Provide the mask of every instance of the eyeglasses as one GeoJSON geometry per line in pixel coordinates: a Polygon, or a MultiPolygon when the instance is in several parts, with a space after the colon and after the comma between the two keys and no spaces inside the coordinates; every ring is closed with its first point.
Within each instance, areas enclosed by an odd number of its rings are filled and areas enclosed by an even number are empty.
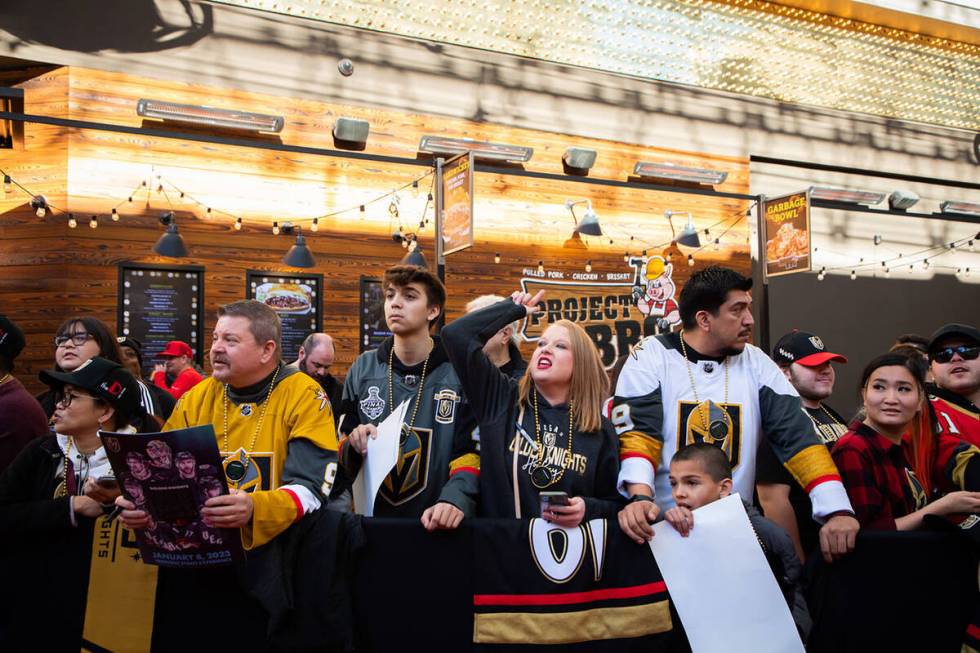
{"type": "Polygon", "coordinates": [[[977,359],[980,354],[980,346],[969,346],[962,345],[955,347],[948,347],[932,353],[932,360],[942,364],[949,363],[957,353],[964,360],[972,360],[977,359]]]}
{"type": "Polygon", "coordinates": [[[77,332],[67,335],[60,335],[55,337],[54,340],[56,347],[62,347],[66,345],[69,340],[76,346],[82,346],[90,339],[95,337],[86,332],[77,332]]]}
{"type": "Polygon", "coordinates": [[[99,398],[89,395],[76,394],[69,392],[64,392],[58,402],[58,404],[66,408],[70,407],[73,401],[77,398],[86,398],[91,399],[95,402],[100,402],[99,398]]]}

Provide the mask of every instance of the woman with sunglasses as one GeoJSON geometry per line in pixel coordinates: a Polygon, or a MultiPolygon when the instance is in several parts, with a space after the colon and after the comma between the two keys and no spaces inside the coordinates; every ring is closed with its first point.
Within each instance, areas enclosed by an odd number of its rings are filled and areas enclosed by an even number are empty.
{"type": "Polygon", "coordinates": [[[119,493],[108,460],[99,438],[98,431],[136,432],[130,424],[143,414],[135,379],[116,362],[95,356],[70,371],[42,371],[39,378],[60,397],[52,417],[55,434],[33,440],[0,476],[0,532],[5,533],[0,547],[0,565],[4,568],[7,606],[1,609],[0,641],[4,650],[79,650],[85,616],[95,519],[112,508],[111,503],[119,493]],[[58,606],[56,617],[43,608],[54,601],[58,606]]]}
{"type": "Polygon", "coordinates": [[[832,454],[848,493],[856,517],[864,528],[884,530],[913,530],[921,528],[926,515],[947,516],[980,512],[980,450],[945,433],[937,433],[925,394],[925,367],[919,358],[893,352],[877,357],[867,365],[862,374],[861,389],[865,418],[851,424],[850,429],[835,445],[832,454]]]}
{"type": "MultiPolygon", "coordinates": [[[[459,318],[442,330],[443,341],[479,426],[479,454],[471,453],[469,466],[479,474],[479,516],[502,518],[540,517],[562,527],[575,527],[585,520],[616,516],[625,502],[616,489],[619,470],[618,439],[610,422],[601,414],[602,404],[608,393],[608,379],[595,346],[581,326],[565,320],[554,322],[542,333],[525,373],[518,382],[501,372],[482,350],[486,341],[504,327],[537,311],[542,295],[515,292],[511,298],[459,318]]],[[[427,529],[456,527],[463,514],[449,503],[439,503],[425,511],[422,520],[427,529]]],[[[460,443],[471,438],[471,433],[456,433],[460,443]]]]}
{"type": "MultiPolygon", "coordinates": [[[[71,372],[90,359],[97,356],[121,365],[122,360],[120,350],[115,335],[105,323],[92,316],[80,316],[68,319],[59,326],[54,339],[55,351],[55,371],[71,372]]],[[[137,379],[137,386],[141,404],[145,412],[154,418],[162,426],[165,420],[165,412],[145,383],[137,379]]],[[[57,394],[49,390],[37,396],[48,417],[52,416],[59,398],[57,394]]]]}

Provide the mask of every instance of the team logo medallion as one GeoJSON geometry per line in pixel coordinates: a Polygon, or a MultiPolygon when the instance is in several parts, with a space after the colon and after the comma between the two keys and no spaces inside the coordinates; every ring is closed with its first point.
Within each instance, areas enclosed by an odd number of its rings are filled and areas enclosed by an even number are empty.
{"type": "Polygon", "coordinates": [[[250,458],[244,449],[240,448],[225,458],[222,463],[229,487],[249,492],[262,488],[262,474],[260,468],[256,461],[250,458]]]}
{"type": "Polygon", "coordinates": [[[240,409],[240,413],[243,417],[247,417],[251,415],[253,411],[251,404],[246,403],[241,405],[240,409]]]}
{"type": "Polygon", "coordinates": [[[726,454],[734,470],[740,462],[741,436],[741,406],[737,404],[722,404],[707,400],[700,403],[681,401],[678,406],[678,425],[677,436],[678,450],[690,444],[703,443],[718,447],[726,454]]]}
{"type": "Polygon", "coordinates": [[[709,374],[713,373],[714,369],[714,363],[710,361],[707,361],[703,363],[703,369],[705,373],[709,374]]]}
{"type": "Polygon", "coordinates": [[[431,446],[432,430],[423,428],[402,426],[401,445],[397,462],[395,466],[385,479],[378,493],[392,505],[400,505],[412,499],[425,489],[427,485],[431,446]]]}
{"type": "Polygon", "coordinates": [[[459,395],[454,391],[448,388],[435,393],[434,400],[436,402],[435,419],[437,423],[444,424],[450,424],[454,423],[456,406],[460,399],[459,395]]]}
{"type": "Polygon", "coordinates": [[[370,386],[368,389],[368,397],[360,401],[359,404],[362,412],[367,416],[369,420],[376,420],[383,414],[385,407],[385,400],[380,397],[380,389],[376,386],[370,386]]]}
{"type": "Polygon", "coordinates": [[[417,375],[405,375],[404,380],[405,384],[409,387],[414,387],[418,384],[419,378],[417,375]]]}
{"type": "Polygon", "coordinates": [[[542,437],[544,444],[549,447],[554,447],[556,442],[556,437],[554,433],[550,431],[546,431],[542,437]]]}
{"type": "Polygon", "coordinates": [[[823,351],[825,348],[824,344],[820,338],[816,336],[812,336],[808,338],[808,339],[813,346],[817,349],[823,351]]]}

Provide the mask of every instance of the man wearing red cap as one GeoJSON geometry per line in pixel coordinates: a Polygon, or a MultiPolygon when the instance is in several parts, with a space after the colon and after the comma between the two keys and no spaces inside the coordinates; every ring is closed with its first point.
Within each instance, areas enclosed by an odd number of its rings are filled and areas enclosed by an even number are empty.
{"type": "Polygon", "coordinates": [[[153,384],[169,392],[174,398],[178,399],[202,380],[202,376],[195,370],[191,364],[193,353],[189,345],[181,341],[170,341],[158,357],[164,359],[165,363],[156,365],[152,378],[153,384]],[[174,378],[173,383],[168,385],[167,380],[168,374],[174,378]]]}
{"type": "MultiPolygon", "coordinates": [[[[780,338],[773,349],[772,357],[801,398],[804,411],[811,420],[815,434],[830,449],[847,430],[847,421],[824,403],[832,394],[835,381],[833,362],[848,363],[843,355],[827,351],[821,338],[811,333],[794,330],[780,338]]],[[[778,524],[789,533],[801,561],[819,545],[819,526],[811,517],[812,509],[809,497],[793,479],[766,442],[759,449],[756,476],[758,494],[765,516],[778,524]]]]}

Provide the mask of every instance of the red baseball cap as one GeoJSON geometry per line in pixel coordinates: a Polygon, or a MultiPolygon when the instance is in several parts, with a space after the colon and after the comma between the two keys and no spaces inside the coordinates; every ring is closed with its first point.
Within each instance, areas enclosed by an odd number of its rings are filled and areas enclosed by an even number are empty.
{"type": "Polygon", "coordinates": [[[182,356],[193,357],[193,353],[189,345],[181,341],[172,341],[167,344],[165,349],[158,354],[158,357],[173,357],[182,356]]]}

